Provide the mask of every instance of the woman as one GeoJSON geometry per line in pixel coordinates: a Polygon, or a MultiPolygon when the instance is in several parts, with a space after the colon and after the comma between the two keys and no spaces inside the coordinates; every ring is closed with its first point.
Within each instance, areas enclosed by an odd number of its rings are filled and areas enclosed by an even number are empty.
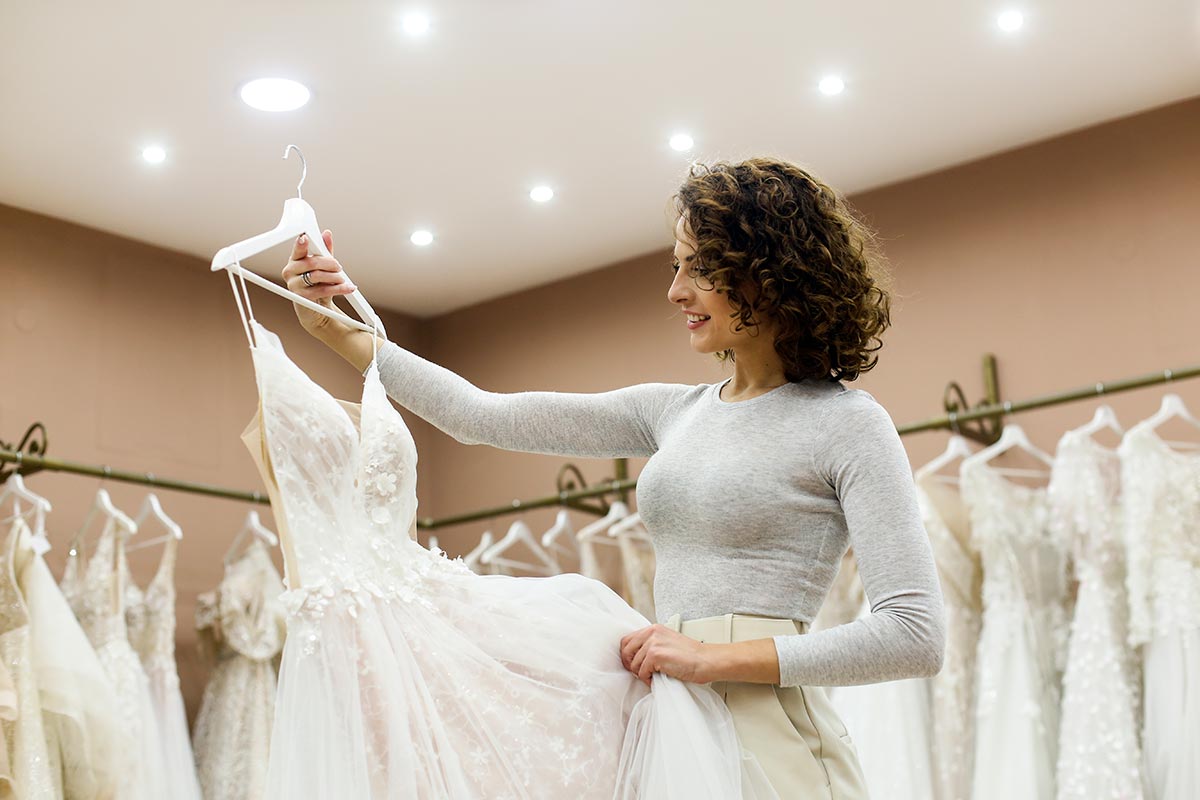
{"type": "MultiPolygon", "coordinates": [[[[728,704],[743,746],[757,757],[781,798],[866,798],[862,774],[846,731],[820,688],[934,675],[940,670],[944,639],[940,590],[904,449],[888,413],[867,393],[842,386],[874,366],[881,335],[889,323],[888,295],[879,284],[870,236],[830,188],[794,164],[767,159],[693,167],[675,199],[675,275],[666,296],[683,315],[693,349],[733,363],[733,377],[714,385],[642,384],[599,394],[490,393],[392,343],[379,343],[379,373],[392,399],[461,441],[523,451],[579,457],[651,457],[638,480],[638,506],[656,549],[655,599],[661,623],[628,634],[618,643],[623,665],[648,684],[655,672],[712,686],[728,704]],[[805,632],[826,596],[847,546],[853,546],[873,613],[856,622],[810,635],[805,632]]],[[[334,258],[309,257],[302,237],[282,274],[290,290],[325,304],[354,289],[334,258]]],[[[363,372],[372,359],[373,337],[297,305],[301,325],[363,372]]]]}

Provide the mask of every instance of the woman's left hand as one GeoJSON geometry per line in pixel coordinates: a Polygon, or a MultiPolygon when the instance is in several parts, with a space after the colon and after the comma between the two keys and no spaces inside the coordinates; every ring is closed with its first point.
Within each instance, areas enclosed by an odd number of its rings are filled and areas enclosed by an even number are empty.
{"type": "Polygon", "coordinates": [[[655,624],[628,634],[621,639],[620,653],[623,666],[649,687],[653,673],[659,672],[684,681],[696,683],[706,683],[713,680],[711,658],[712,646],[702,643],[660,624],[655,624]]]}

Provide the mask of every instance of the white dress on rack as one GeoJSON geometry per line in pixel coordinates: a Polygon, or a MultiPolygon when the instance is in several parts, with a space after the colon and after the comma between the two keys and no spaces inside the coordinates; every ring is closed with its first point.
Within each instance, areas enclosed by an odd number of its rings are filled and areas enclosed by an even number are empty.
{"type": "Polygon", "coordinates": [[[62,589],[95,650],[115,693],[119,724],[131,746],[118,754],[117,770],[120,777],[120,789],[117,796],[123,800],[158,800],[170,796],[160,743],[161,739],[147,675],[129,640],[123,608],[123,588],[128,579],[123,556],[124,540],[111,519],[106,524],[91,558],[81,568],[82,552],[70,550],[61,584],[62,589]]]}
{"type": "Polygon", "coordinates": [[[1046,488],[1020,485],[1008,480],[986,463],[967,458],[961,468],[961,493],[970,513],[972,541],[983,566],[983,614],[977,657],[975,753],[971,796],[975,800],[1054,800],[1059,718],[1060,677],[1067,631],[1066,547],[1051,531],[1046,488]]]}
{"type": "MultiPolygon", "coordinates": [[[[935,797],[931,756],[933,752],[930,685],[927,679],[908,679],[881,683],[833,687],[829,691],[830,699],[845,725],[859,758],[870,797],[892,800],[931,800],[935,797]]],[[[865,601],[858,616],[865,617],[871,613],[870,603],[865,601]]]]}
{"type": "Polygon", "coordinates": [[[218,589],[202,594],[197,599],[196,626],[205,654],[215,661],[195,723],[194,746],[199,777],[205,800],[260,800],[264,796],[277,684],[276,662],[282,650],[285,633],[285,617],[280,597],[285,587],[265,545],[255,537],[237,559],[228,564],[218,589]]]}
{"type": "Polygon", "coordinates": [[[1143,796],[1140,764],[1139,725],[1140,694],[1138,666],[1128,642],[1128,604],[1125,583],[1125,558],[1120,525],[1120,461],[1116,452],[1101,446],[1089,434],[1072,430],[1059,439],[1049,490],[1055,537],[1070,543],[1078,588],[1064,675],[1057,780],[1058,800],[1140,800],[1143,796]]]}
{"type": "Polygon", "coordinates": [[[262,448],[254,451],[272,497],[285,558],[289,618],[271,747],[266,799],[475,798],[591,798],[720,799],[775,796],[756,762],[743,757],[728,710],[713,689],[656,675],[650,690],[620,665],[619,638],[649,623],[604,585],[574,573],[539,579],[475,575],[460,562],[424,548],[407,535],[416,512],[416,449],[400,415],[388,401],[374,365],[366,373],[361,407],[337,402],[287,358],[277,338],[251,319],[256,344],[252,348],[261,400],[262,448]]]}
{"type": "Polygon", "coordinates": [[[1130,644],[1142,647],[1144,684],[1143,753],[1148,796],[1157,800],[1193,800],[1200,796],[1200,604],[1200,455],[1173,450],[1144,422],[1128,430],[1118,449],[1121,459],[1127,578],[1130,608],[1130,644]]]}
{"type": "MultiPolygon", "coordinates": [[[[116,696],[95,652],[40,554],[32,546],[32,534],[27,528],[11,541],[12,567],[28,617],[31,636],[30,658],[27,663],[36,678],[37,694],[54,797],[83,800],[119,800],[119,755],[132,749],[118,722],[116,696]]],[[[26,785],[16,797],[40,797],[37,787],[26,785]]],[[[24,682],[24,663],[18,671],[24,682]]],[[[17,520],[17,527],[24,528],[24,522],[17,520]]],[[[30,766],[21,758],[23,768],[30,766]]]]}
{"type": "Polygon", "coordinates": [[[917,482],[917,495],[923,521],[930,540],[942,587],[946,617],[946,645],[942,670],[928,681],[930,690],[934,786],[931,796],[937,800],[970,800],[974,754],[976,661],[982,614],[982,571],[977,553],[971,548],[969,516],[959,490],[938,480],[935,475],[924,475],[917,482]]]}
{"type": "Polygon", "coordinates": [[[126,621],[131,641],[137,651],[149,679],[152,699],[161,737],[162,756],[171,800],[200,800],[201,796],[189,734],[175,658],[175,605],[176,597],[174,573],[178,540],[169,536],[164,543],[158,568],[144,591],[131,580],[125,586],[126,621]]]}
{"type": "Polygon", "coordinates": [[[0,553],[0,684],[0,783],[0,797],[20,798],[24,800],[54,800],[56,795],[42,719],[33,655],[30,619],[18,584],[15,562],[23,539],[28,535],[20,518],[10,528],[0,553]]]}

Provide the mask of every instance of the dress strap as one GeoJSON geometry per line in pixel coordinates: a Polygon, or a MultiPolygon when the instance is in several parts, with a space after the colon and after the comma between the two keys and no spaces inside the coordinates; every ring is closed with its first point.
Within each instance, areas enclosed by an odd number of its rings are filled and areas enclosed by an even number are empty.
{"type": "Polygon", "coordinates": [[[251,347],[255,346],[256,342],[250,322],[257,322],[254,317],[250,301],[248,289],[242,273],[243,268],[235,255],[235,263],[226,269],[239,313],[242,320],[244,329],[251,347]],[[235,282],[234,274],[235,268],[239,276],[235,282]]]}

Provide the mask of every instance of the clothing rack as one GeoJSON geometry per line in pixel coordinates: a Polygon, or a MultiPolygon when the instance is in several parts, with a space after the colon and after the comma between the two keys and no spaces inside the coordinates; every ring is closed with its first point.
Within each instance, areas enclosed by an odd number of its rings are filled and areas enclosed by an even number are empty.
{"type": "MultiPolygon", "coordinates": [[[[988,401],[968,408],[964,398],[956,402],[948,397],[954,389],[960,399],[963,393],[956,383],[949,383],[944,401],[948,414],[897,427],[900,435],[932,430],[951,430],[987,442],[999,437],[1000,421],[1009,414],[1103,396],[1178,380],[1200,377],[1200,365],[1165,370],[1122,380],[1099,382],[1087,387],[1015,401],[997,401],[998,390],[995,378],[995,358],[989,354],[983,359],[988,401]],[[994,426],[971,430],[970,422],[993,420],[994,426]]],[[[45,457],[45,441],[30,443],[31,435],[39,428],[45,437],[44,426],[34,423],[17,446],[0,441],[0,464],[11,463],[17,466],[7,470],[0,468],[0,483],[13,471],[27,475],[43,470],[85,475],[185,492],[269,505],[269,496],[256,491],[243,491],[217,486],[162,477],[148,472],[142,473],[45,457]]],[[[555,494],[530,500],[515,500],[507,505],[436,519],[417,519],[417,528],[431,530],[546,507],[564,506],[599,515],[607,513],[607,504],[590,504],[583,501],[607,495],[617,495],[625,499],[638,481],[627,477],[627,460],[616,459],[616,477],[590,487],[586,486],[578,469],[569,463],[559,470],[559,491],[555,494]]]]}

